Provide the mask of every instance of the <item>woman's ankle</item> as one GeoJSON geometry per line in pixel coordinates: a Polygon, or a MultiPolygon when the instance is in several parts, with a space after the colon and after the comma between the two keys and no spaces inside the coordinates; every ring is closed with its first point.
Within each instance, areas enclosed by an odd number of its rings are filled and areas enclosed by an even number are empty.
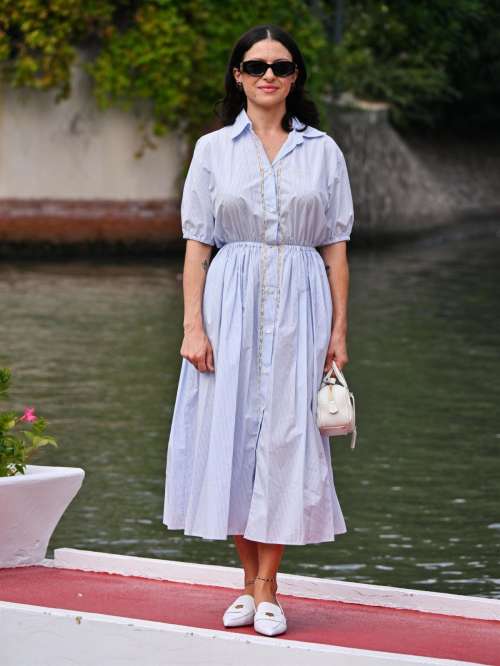
{"type": "Polygon", "coordinates": [[[270,601],[271,603],[275,603],[278,586],[277,581],[263,580],[262,578],[256,577],[254,585],[254,595],[258,600],[259,604],[262,600],[270,601]]]}
{"type": "Polygon", "coordinates": [[[248,594],[246,595],[254,596],[255,581],[255,575],[251,576],[245,576],[243,590],[242,594],[248,594]]]}

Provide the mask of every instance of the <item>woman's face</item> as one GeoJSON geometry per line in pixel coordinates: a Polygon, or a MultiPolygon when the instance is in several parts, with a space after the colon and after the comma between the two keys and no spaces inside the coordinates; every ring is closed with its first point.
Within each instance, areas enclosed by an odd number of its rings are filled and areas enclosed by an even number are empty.
{"type": "MultiPolygon", "coordinates": [[[[238,68],[233,68],[233,73],[237,81],[242,83],[248,101],[263,107],[269,107],[283,102],[289,93],[291,84],[295,81],[298,75],[298,70],[292,75],[285,77],[277,77],[269,67],[262,77],[255,77],[243,72],[239,72],[238,68]]],[[[284,60],[293,61],[291,54],[280,41],[266,39],[254,44],[244,55],[242,61],[253,60],[261,60],[268,63],[284,60]]]]}

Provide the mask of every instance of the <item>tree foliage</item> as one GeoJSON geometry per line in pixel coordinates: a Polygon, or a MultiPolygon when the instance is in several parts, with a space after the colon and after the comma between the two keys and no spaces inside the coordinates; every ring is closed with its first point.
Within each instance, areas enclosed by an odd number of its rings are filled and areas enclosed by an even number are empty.
{"type": "Polygon", "coordinates": [[[13,85],[58,90],[58,100],[67,98],[71,92],[70,67],[76,60],[76,47],[91,37],[99,41],[98,55],[83,67],[93,76],[96,100],[102,110],[114,104],[129,110],[137,100],[148,100],[154,122],[153,134],[162,135],[177,130],[186,135],[192,146],[203,128],[215,120],[212,104],[223,95],[224,71],[232,46],[245,29],[264,22],[275,23],[294,35],[310,67],[308,87],[314,98],[323,90],[332,70],[313,67],[329,48],[321,23],[301,0],[257,0],[245,5],[234,0],[145,0],[134,2],[102,0],[59,0],[49,3],[51,11],[43,11],[44,2],[40,0],[22,0],[14,5],[10,0],[0,0],[0,58],[5,61],[4,78],[13,85]]]}
{"type": "Polygon", "coordinates": [[[362,98],[390,102],[393,121],[400,125],[413,121],[431,124],[455,107],[481,121],[481,109],[488,118],[497,118],[500,81],[500,0],[426,0],[416,3],[410,0],[346,2],[343,41],[334,47],[331,36],[332,3],[319,0],[255,0],[251,3],[209,0],[0,0],[0,58],[4,80],[16,87],[27,86],[41,90],[57,90],[56,102],[71,95],[71,66],[76,63],[78,47],[90,43],[97,44],[95,57],[83,66],[93,77],[96,100],[103,110],[114,104],[130,110],[137,101],[150,105],[154,133],[161,136],[176,130],[185,135],[192,146],[201,132],[215,120],[211,104],[222,96],[224,71],[232,45],[245,29],[268,21],[289,31],[299,44],[309,68],[308,89],[324,113],[323,95],[331,94],[336,84],[362,98]]]}
{"type": "Polygon", "coordinates": [[[348,89],[361,98],[390,102],[393,121],[402,126],[412,121],[433,125],[440,120],[467,119],[473,117],[478,121],[494,118],[493,107],[498,121],[500,113],[500,0],[427,0],[420,2],[401,0],[386,1],[366,0],[362,2],[347,2],[344,39],[335,51],[335,69],[341,88],[348,89]]]}
{"type": "Polygon", "coordinates": [[[3,61],[3,79],[15,87],[28,86],[40,90],[54,89],[58,91],[57,101],[67,98],[71,92],[70,67],[76,60],[76,46],[92,33],[104,39],[110,36],[114,30],[113,25],[114,3],[103,0],[0,0],[0,61],[3,61]]]}

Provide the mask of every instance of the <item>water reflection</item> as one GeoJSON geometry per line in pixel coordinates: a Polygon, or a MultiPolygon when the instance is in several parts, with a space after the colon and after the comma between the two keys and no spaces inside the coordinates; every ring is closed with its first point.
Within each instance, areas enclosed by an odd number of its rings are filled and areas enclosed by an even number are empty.
{"type": "MultiPolygon", "coordinates": [[[[331,438],[335,482],[349,531],[334,542],[300,547],[286,547],[282,571],[339,579],[500,598],[500,538],[498,476],[499,415],[498,237],[491,236],[431,245],[352,251],[346,376],[355,394],[359,435],[354,453],[343,438],[331,438]]],[[[123,264],[16,264],[0,266],[2,313],[0,363],[9,365],[17,380],[11,392],[18,410],[31,405],[53,422],[52,433],[60,443],[59,450],[46,450],[39,463],[84,467],[85,483],[59,524],[51,540],[48,556],[59,546],[160,558],[238,566],[234,542],[203,540],[167,530],[162,521],[166,450],[181,361],[182,319],[181,260],[123,264]]]]}

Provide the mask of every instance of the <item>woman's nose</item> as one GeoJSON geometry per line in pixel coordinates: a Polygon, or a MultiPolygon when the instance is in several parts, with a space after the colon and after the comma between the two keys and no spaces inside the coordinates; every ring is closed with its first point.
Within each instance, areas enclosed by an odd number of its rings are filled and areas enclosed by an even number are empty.
{"type": "Polygon", "coordinates": [[[276,78],[275,77],[274,73],[271,67],[269,66],[266,71],[263,75],[263,78],[269,79],[268,78],[272,79],[276,78]]]}

